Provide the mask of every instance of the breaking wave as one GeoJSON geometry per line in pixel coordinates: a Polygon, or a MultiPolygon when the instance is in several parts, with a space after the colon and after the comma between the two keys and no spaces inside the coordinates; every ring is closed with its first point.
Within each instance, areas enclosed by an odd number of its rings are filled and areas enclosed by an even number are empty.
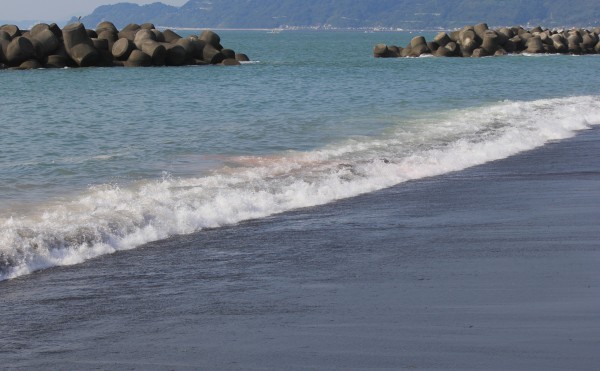
{"type": "Polygon", "coordinates": [[[192,178],[171,178],[142,182],[125,187],[110,185],[91,188],[67,201],[30,211],[25,215],[4,216],[0,221],[0,279],[9,279],[51,266],[76,264],[98,256],[132,248],[174,235],[234,224],[246,220],[264,217],[294,209],[319,205],[392,186],[410,180],[442,174],[503,158],[541,146],[548,142],[573,136],[576,132],[600,124],[600,98],[587,96],[524,102],[502,102],[484,107],[444,112],[416,120],[400,121],[381,136],[349,139],[317,150],[304,152],[287,152],[277,156],[252,156],[229,158],[226,165],[204,176],[192,178]]]}

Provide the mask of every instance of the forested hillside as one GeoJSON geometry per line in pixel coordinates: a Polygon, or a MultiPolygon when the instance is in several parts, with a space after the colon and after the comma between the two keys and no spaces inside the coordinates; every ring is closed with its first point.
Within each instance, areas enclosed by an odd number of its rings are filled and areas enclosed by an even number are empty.
{"type": "Polygon", "coordinates": [[[600,21],[600,0],[547,1],[537,0],[345,0],[190,0],[180,8],[157,3],[141,6],[129,3],[102,6],[81,20],[86,24],[95,24],[103,20],[109,20],[120,26],[130,23],[152,22],[159,26],[182,27],[242,28],[317,27],[357,28],[362,27],[386,27],[408,29],[454,28],[473,23],[486,22],[491,26],[539,24],[549,27],[598,25],[600,21]]]}

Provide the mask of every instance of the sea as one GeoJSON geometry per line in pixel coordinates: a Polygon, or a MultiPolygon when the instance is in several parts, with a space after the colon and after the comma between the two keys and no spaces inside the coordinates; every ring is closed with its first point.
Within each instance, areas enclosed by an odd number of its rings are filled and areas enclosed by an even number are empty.
{"type": "Polygon", "coordinates": [[[399,59],[373,59],[372,48],[377,43],[407,45],[414,33],[220,31],[225,46],[249,55],[253,61],[238,68],[198,67],[131,69],[103,68],[0,72],[4,93],[0,116],[0,279],[10,279],[56,265],[74,265],[93,258],[165,238],[226,226],[299,208],[315,206],[400,184],[406,181],[459,170],[519,153],[571,135],[600,123],[599,57],[554,55],[472,59],[411,58],[399,59]]]}
{"type": "MultiPolygon", "coordinates": [[[[251,224],[295,212],[300,232],[319,222],[311,212],[343,201],[351,209],[355,197],[391,188],[419,187],[419,181],[503,159],[576,136],[600,125],[600,55],[517,55],[483,58],[413,58],[375,59],[371,52],[376,43],[405,46],[416,34],[432,39],[435,32],[293,31],[280,32],[217,30],[225,47],[247,54],[252,61],[236,67],[204,66],[142,68],[95,68],[19,71],[1,70],[0,79],[3,92],[0,104],[0,284],[14,294],[28,289],[30,280],[51,280],[67,271],[78,279],[53,281],[52,290],[70,292],[75,285],[81,294],[90,287],[79,285],[86,276],[93,277],[131,274],[132,283],[148,272],[128,259],[143,259],[146,253],[153,255],[152,263],[172,270],[191,269],[177,249],[193,240],[202,252],[201,240],[211,239],[205,254],[217,263],[225,255],[230,263],[248,258],[243,251],[229,249],[238,232],[244,231],[239,241],[269,239],[270,224],[251,224]],[[103,265],[101,274],[94,262],[103,265]]],[[[135,288],[111,287],[109,296],[135,295],[135,288]]],[[[235,264],[213,267],[225,276],[237,270],[235,264]]],[[[35,343],[22,340],[30,352],[35,343]]],[[[315,245],[327,242],[314,235],[315,245]]],[[[96,279],[96,291],[103,285],[96,279]]]]}

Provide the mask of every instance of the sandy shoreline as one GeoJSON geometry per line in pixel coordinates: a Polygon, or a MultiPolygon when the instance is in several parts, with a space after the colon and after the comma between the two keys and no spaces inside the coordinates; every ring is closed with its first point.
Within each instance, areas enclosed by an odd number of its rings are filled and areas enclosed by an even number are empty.
{"type": "Polygon", "coordinates": [[[600,129],[593,129],[567,140],[509,158],[448,175],[418,181],[336,203],[150,244],[138,249],[96,259],[74,267],[61,267],[0,283],[3,317],[0,356],[8,367],[131,369],[450,369],[595,370],[600,362],[600,274],[600,129]]]}

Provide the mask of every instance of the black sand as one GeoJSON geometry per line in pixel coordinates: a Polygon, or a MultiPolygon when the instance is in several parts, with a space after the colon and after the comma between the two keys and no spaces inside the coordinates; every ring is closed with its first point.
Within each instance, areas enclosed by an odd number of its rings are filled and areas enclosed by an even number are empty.
{"type": "Polygon", "coordinates": [[[74,266],[47,270],[0,284],[0,358],[4,367],[51,369],[345,369],[408,369],[597,370],[600,364],[600,128],[583,132],[579,136],[507,159],[452,174],[414,182],[340,202],[160,242],[74,266]]]}

